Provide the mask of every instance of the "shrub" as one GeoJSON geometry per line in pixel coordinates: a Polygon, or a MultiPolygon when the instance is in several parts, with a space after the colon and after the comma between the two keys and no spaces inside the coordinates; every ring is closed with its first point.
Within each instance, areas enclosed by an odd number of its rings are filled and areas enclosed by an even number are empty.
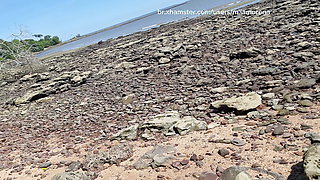
{"type": "Polygon", "coordinates": [[[6,41],[0,40],[0,59],[1,57],[0,66],[0,82],[5,81],[10,82],[15,81],[25,75],[44,71],[45,67],[40,61],[34,54],[31,50],[32,46],[27,43],[27,41],[23,40],[14,39],[11,43],[6,41]]]}

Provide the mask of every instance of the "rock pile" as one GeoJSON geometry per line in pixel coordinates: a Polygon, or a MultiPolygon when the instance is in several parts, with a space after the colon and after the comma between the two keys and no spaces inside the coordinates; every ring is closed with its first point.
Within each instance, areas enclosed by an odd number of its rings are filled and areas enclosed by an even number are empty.
{"type": "MultiPolygon", "coordinates": [[[[80,171],[106,167],[102,164],[118,164],[130,158],[140,148],[146,146],[160,146],[140,157],[140,162],[136,159],[130,164],[139,167],[154,167],[148,173],[159,173],[158,179],[164,178],[161,171],[174,172],[173,177],[191,167],[195,171],[183,178],[213,178],[221,177],[224,171],[220,168],[212,168],[208,161],[214,159],[216,164],[230,162],[229,166],[242,165],[267,168],[289,176],[290,166],[302,159],[303,148],[309,145],[305,138],[312,138],[312,144],[305,155],[305,174],[311,178],[318,178],[317,160],[319,139],[309,132],[318,131],[320,88],[319,0],[306,0],[274,1],[268,0],[246,7],[248,10],[271,11],[271,15],[223,15],[203,17],[161,26],[161,27],[93,45],[75,52],[58,55],[42,61],[49,68],[47,72],[28,75],[16,81],[0,80],[0,168],[16,174],[28,174],[26,166],[48,169],[67,166],[68,171],[55,177],[67,178],[91,176],[80,171]],[[192,133],[202,133],[201,138],[193,139],[183,145],[187,150],[197,150],[181,155],[180,151],[173,155],[178,159],[171,158],[172,154],[156,153],[159,147],[173,147],[178,150],[181,144],[161,145],[165,140],[188,137],[192,133]],[[114,145],[112,139],[121,141],[136,140],[146,143],[138,147],[123,146],[123,150],[117,148],[108,150],[96,148],[114,145]],[[72,163],[49,163],[49,159],[56,155],[69,157],[76,156],[80,157],[72,163]],[[80,161],[83,153],[95,154],[80,161]],[[210,150],[199,155],[196,151],[201,148],[210,150]],[[249,164],[257,159],[261,161],[257,164],[249,164]],[[197,143],[193,148],[187,145],[192,143],[197,143]],[[198,172],[201,167],[207,170],[198,172]],[[199,130],[208,130],[203,132],[194,132],[199,130]],[[264,162],[261,157],[270,160],[264,162]],[[267,155],[260,155],[265,150],[267,155]]],[[[246,170],[232,174],[232,178],[255,178],[246,170]]],[[[32,173],[32,178],[42,176],[32,173]]],[[[148,171],[142,168],[140,172],[148,171]]]]}

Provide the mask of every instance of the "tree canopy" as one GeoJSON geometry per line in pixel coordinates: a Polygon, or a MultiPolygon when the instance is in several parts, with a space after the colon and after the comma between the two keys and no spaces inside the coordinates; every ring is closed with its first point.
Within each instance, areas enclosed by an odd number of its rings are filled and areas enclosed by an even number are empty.
{"type": "Polygon", "coordinates": [[[11,41],[7,41],[0,39],[0,60],[7,59],[14,59],[14,57],[15,53],[16,53],[22,49],[31,51],[32,52],[39,52],[43,50],[48,47],[61,43],[61,42],[58,36],[53,36],[47,35],[43,36],[42,34],[34,34],[33,37],[38,38],[38,40],[30,39],[18,40],[20,39],[14,39],[11,41]]]}

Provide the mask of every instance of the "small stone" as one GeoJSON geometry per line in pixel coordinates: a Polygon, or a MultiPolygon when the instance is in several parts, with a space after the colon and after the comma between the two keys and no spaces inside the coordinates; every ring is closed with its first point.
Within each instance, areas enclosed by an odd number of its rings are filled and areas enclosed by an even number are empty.
{"type": "Polygon", "coordinates": [[[189,162],[189,160],[185,159],[186,160],[182,160],[180,163],[183,165],[187,165],[189,162]]]}
{"type": "Polygon", "coordinates": [[[278,113],[279,116],[285,116],[290,114],[290,111],[286,109],[281,109],[283,110],[279,110],[278,113]]]}
{"type": "Polygon", "coordinates": [[[220,165],[218,165],[216,169],[216,173],[219,174],[217,173],[221,174],[225,169],[220,165]]]}
{"type": "Polygon", "coordinates": [[[277,159],[272,161],[275,163],[282,164],[288,164],[288,162],[286,160],[282,159],[277,159]]]}
{"type": "Polygon", "coordinates": [[[190,158],[191,161],[197,161],[197,155],[195,154],[193,154],[190,158]]]}
{"type": "Polygon", "coordinates": [[[313,106],[313,103],[309,100],[302,100],[298,102],[299,104],[300,105],[305,107],[309,107],[313,106]]]}
{"type": "Polygon", "coordinates": [[[273,105],[272,108],[274,110],[279,111],[283,109],[285,107],[282,105],[273,105]]]}
{"type": "Polygon", "coordinates": [[[288,133],[284,133],[282,137],[285,138],[289,138],[293,135],[292,134],[288,133]]]}
{"type": "Polygon", "coordinates": [[[269,133],[272,132],[272,128],[273,127],[270,126],[266,127],[265,132],[265,133],[269,133]]]}
{"type": "Polygon", "coordinates": [[[199,161],[200,161],[204,160],[204,156],[203,155],[199,155],[197,159],[199,161]]]}
{"type": "Polygon", "coordinates": [[[175,161],[177,162],[173,162],[171,165],[172,167],[177,169],[180,170],[182,168],[181,163],[180,161],[175,161]]]}
{"type": "Polygon", "coordinates": [[[262,166],[260,165],[261,164],[255,163],[250,166],[253,168],[260,168],[262,166]]]}
{"type": "Polygon", "coordinates": [[[277,152],[281,151],[285,148],[282,146],[278,146],[276,145],[273,150],[277,152]]]}
{"type": "Polygon", "coordinates": [[[159,63],[161,64],[165,64],[170,62],[171,60],[168,58],[162,57],[161,59],[160,57],[159,63]]]}
{"type": "Polygon", "coordinates": [[[53,164],[50,162],[46,162],[41,164],[40,163],[39,168],[47,168],[51,166],[53,164]]]}
{"type": "Polygon", "coordinates": [[[125,104],[132,104],[134,100],[135,96],[135,94],[130,94],[122,98],[122,103],[125,104]]]}
{"type": "Polygon", "coordinates": [[[313,128],[312,125],[305,124],[301,124],[301,130],[313,129],[311,128],[313,128]]]}
{"type": "Polygon", "coordinates": [[[266,100],[270,99],[273,99],[275,97],[275,93],[265,93],[267,94],[263,94],[262,97],[264,99],[268,99],[266,100]]]}
{"type": "Polygon", "coordinates": [[[157,175],[158,180],[159,179],[162,179],[166,177],[163,175],[157,175]]]}
{"type": "Polygon", "coordinates": [[[296,110],[301,113],[308,113],[308,109],[306,108],[300,107],[299,106],[296,110]]]}
{"type": "Polygon", "coordinates": [[[295,88],[304,89],[313,87],[316,83],[316,79],[304,79],[300,80],[296,83],[295,83],[293,87],[295,88]]]}
{"type": "Polygon", "coordinates": [[[208,172],[204,172],[202,173],[201,173],[197,179],[200,180],[217,180],[218,178],[218,176],[216,174],[208,172]]]}
{"type": "Polygon", "coordinates": [[[204,166],[204,162],[202,161],[196,161],[196,166],[201,168],[202,167],[204,166]]]}
{"type": "Polygon", "coordinates": [[[260,129],[259,134],[260,135],[262,135],[266,133],[264,129],[260,129]]]}
{"type": "Polygon", "coordinates": [[[227,148],[223,148],[218,150],[218,154],[222,156],[223,157],[224,157],[230,154],[229,150],[225,149],[227,148]]]}
{"type": "Polygon", "coordinates": [[[303,156],[304,154],[304,152],[303,152],[298,151],[293,153],[298,156],[303,156]]]}
{"type": "Polygon", "coordinates": [[[280,126],[282,125],[275,127],[274,131],[273,131],[272,135],[276,136],[284,134],[284,126],[280,126]]]}
{"type": "Polygon", "coordinates": [[[232,144],[236,146],[242,146],[246,144],[246,142],[245,141],[238,138],[234,138],[232,141],[232,144]]]}

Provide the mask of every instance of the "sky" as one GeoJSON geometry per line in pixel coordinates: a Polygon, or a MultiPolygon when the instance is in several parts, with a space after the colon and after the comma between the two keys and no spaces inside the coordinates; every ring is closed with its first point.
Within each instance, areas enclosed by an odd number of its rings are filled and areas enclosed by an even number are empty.
{"type": "Polygon", "coordinates": [[[0,39],[9,40],[13,38],[12,34],[19,34],[21,30],[24,34],[22,38],[29,38],[34,34],[39,34],[57,36],[64,41],[70,39],[78,34],[83,35],[102,29],[145,14],[153,11],[187,1],[185,0],[89,0],[8,0],[0,0],[0,39]]]}

